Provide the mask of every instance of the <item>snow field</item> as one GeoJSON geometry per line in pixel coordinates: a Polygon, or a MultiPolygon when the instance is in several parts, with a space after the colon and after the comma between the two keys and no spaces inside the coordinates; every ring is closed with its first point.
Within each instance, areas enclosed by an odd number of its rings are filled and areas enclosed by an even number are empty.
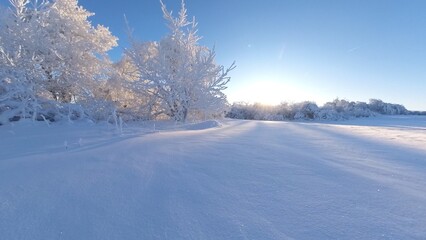
{"type": "Polygon", "coordinates": [[[271,122],[226,120],[220,123],[212,121],[198,124],[177,125],[158,123],[145,123],[144,127],[126,126],[121,133],[111,127],[84,123],[66,124],[23,123],[0,127],[0,234],[4,239],[422,239],[426,238],[426,147],[426,117],[385,117],[326,123],[308,122],[271,122]]]}

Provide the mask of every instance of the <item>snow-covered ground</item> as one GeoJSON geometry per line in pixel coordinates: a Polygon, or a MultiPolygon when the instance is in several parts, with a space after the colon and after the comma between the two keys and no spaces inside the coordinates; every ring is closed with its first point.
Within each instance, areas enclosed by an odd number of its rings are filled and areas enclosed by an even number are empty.
{"type": "Polygon", "coordinates": [[[69,123],[52,124],[25,122],[0,127],[0,239],[313,239],[426,239],[426,117],[401,116],[353,120],[344,122],[317,123],[313,122],[273,122],[225,120],[219,124],[213,120],[198,124],[178,125],[146,122],[143,126],[125,126],[122,133],[111,127],[86,123],[69,123]]]}

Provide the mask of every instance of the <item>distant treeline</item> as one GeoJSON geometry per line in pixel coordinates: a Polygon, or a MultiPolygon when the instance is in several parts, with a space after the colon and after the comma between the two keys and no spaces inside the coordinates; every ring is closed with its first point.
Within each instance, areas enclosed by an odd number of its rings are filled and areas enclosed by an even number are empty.
{"type": "Polygon", "coordinates": [[[426,116],[426,111],[409,111],[409,115],[421,115],[426,116]]]}
{"type": "Polygon", "coordinates": [[[260,104],[234,103],[226,115],[227,118],[254,120],[270,120],[274,121],[287,120],[341,120],[364,117],[370,117],[380,115],[426,115],[426,112],[414,111],[409,111],[402,105],[383,102],[382,100],[376,99],[370,99],[369,103],[363,102],[356,102],[339,99],[335,99],[334,101],[327,103],[320,107],[316,103],[308,101],[297,103],[282,103],[275,106],[271,106],[260,104]]]}

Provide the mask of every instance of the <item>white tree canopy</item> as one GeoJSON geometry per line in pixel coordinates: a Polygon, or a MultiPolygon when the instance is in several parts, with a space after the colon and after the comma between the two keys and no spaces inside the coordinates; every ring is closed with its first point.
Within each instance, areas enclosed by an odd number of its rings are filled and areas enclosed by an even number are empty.
{"type": "Polygon", "coordinates": [[[197,112],[216,113],[222,111],[227,104],[226,95],[222,92],[225,88],[230,79],[228,75],[235,67],[234,63],[227,69],[215,63],[215,51],[198,44],[200,38],[197,34],[197,24],[195,20],[187,21],[187,11],[182,0],[182,7],[177,17],[174,17],[167,9],[163,2],[161,2],[163,14],[170,30],[170,33],[158,42],[141,42],[132,41],[132,47],[126,53],[134,63],[138,70],[140,75],[139,79],[133,82],[133,87],[134,91],[147,92],[156,99],[161,106],[161,112],[169,116],[177,121],[185,121],[189,113],[197,112]]]}
{"type": "Polygon", "coordinates": [[[99,81],[105,80],[105,73],[111,65],[107,57],[107,52],[117,45],[117,40],[106,27],[99,25],[95,28],[88,19],[92,14],[79,5],[77,0],[32,1],[28,0],[10,0],[11,7],[0,17],[0,82],[0,104],[0,112],[10,111],[12,115],[20,114],[24,118],[29,113],[35,115],[40,106],[37,102],[41,99],[45,101],[53,100],[60,104],[80,101],[94,96],[99,81]]]}

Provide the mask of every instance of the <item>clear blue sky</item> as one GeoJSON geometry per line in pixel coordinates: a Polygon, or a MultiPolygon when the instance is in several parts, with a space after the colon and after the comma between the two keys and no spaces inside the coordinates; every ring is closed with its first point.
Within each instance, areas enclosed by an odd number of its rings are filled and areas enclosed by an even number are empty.
{"type": "MultiPolygon", "coordinates": [[[[195,16],[199,23],[199,34],[204,37],[200,44],[211,46],[216,45],[217,58],[218,64],[229,65],[235,60],[238,67],[231,73],[232,79],[226,92],[230,101],[240,101],[277,103],[281,101],[294,101],[311,100],[321,104],[337,97],[357,101],[366,101],[370,98],[379,98],[388,102],[400,103],[413,110],[426,110],[426,1],[422,0],[294,0],[218,0],[212,1],[186,0],[189,16],[195,16]]],[[[80,0],[80,4],[90,11],[97,13],[91,20],[109,27],[113,34],[120,38],[120,46],[111,53],[112,58],[117,60],[126,44],[125,25],[122,15],[126,14],[131,26],[135,31],[135,36],[141,40],[159,40],[167,31],[158,0],[133,1],[129,0],[106,0],[102,1],[80,0]]],[[[163,0],[168,7],[176,12],[179,10],[180,0],[163,0]]]]}

